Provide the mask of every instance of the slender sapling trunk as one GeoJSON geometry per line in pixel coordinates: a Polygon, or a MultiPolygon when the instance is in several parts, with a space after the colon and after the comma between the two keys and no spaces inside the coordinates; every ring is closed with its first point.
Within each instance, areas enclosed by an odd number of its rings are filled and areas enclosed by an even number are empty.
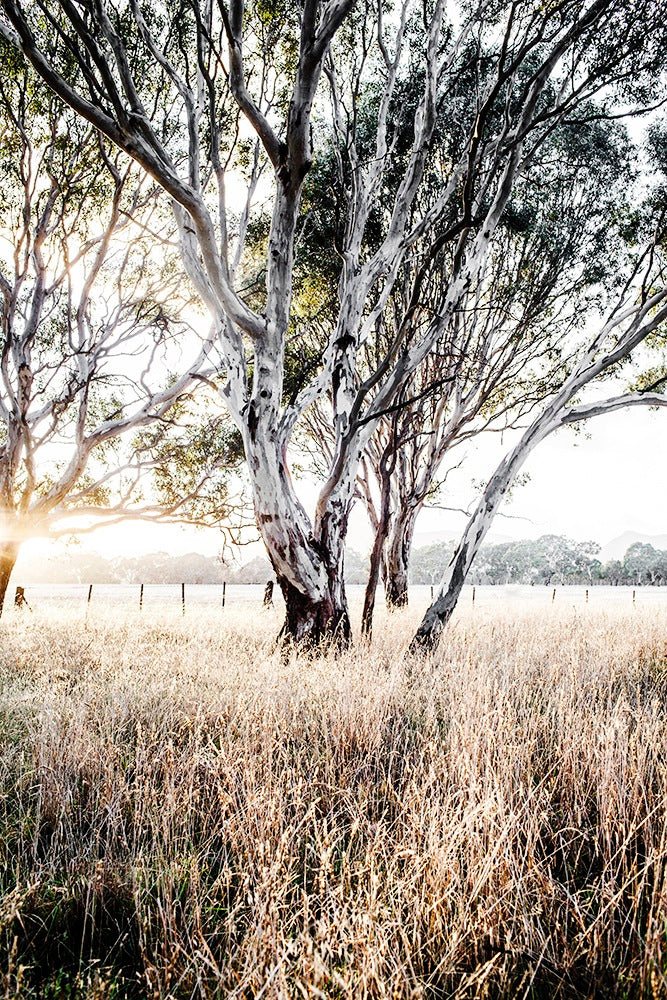
{"type": "Polygon", "coordinates": [[[416,520],[420,507],[403,507],[396,511],[389,537],[386,556],[385,597],[387,608],[391,610],[406,607],[409,601],[408,588],[409,564],[416,520]]]}

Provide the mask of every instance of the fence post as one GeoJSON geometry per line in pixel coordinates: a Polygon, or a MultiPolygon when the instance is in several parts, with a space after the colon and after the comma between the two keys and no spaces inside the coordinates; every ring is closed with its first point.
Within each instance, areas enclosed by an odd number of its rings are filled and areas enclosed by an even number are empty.
{"type": "Polygon", "coordinates": [[[474,608],[475,601],[475,597],[476,591],[475,586],[473,586],[472,591],[472,604],[474,608]]]}
{"type": "Polygon", "coordinates": [[[142,612],[143,600],[144,589],[144,585],[143,582],[140,586],[139,608],[140,613],[142,612]]]}
{"type": "Polygon", "coordinates": [[[633,588],[632,597],[632,602],[634,606],[635,604],[635,598],[636,592],[633,588]]]}
{"type": "Polygon", "coordinates": [[[588,603],[589,599],[589,592],[587,588],[585,593],[586,597],[586,603],[588,603]]]}
{"type": "Polygon", "coordinates": [[[555,601],[556,591],[556,588],[553,589],[552,598],[552,605],[555,601]]]}
{"type": "Polygon", "coordinates": [[[432,584],[430,588],[430,593],[431,601],[433,601],[434,593],[434,588],[432,584]]]}
{"type": "Polygon", "coordinates": [[[184,581],[181,585],[182,610],[182,614],[185,615],[185,607],[186,609],[185,601],[185,584],[184,581]]]}
{"type": "Polygon", "coordinates": [[[92,582],[89,586],[87,599],[86,610],[86,620],[87,620],[92,597],[93,587],[92,582]]]}
{"type": "Polygon", "coordinates": [[[25,596],[25,588],[21,586],[17,586],[15,592],[14,603],[15,607],[22,609],[26,607],[31,611],[33,611],[29,604],[25,596]]]}
{"type": "Polygon", "coordinates": [[[226,594],[226,581],[224,581],[222,585],[222,606],[223,610],[225,608],[226,594]]]}

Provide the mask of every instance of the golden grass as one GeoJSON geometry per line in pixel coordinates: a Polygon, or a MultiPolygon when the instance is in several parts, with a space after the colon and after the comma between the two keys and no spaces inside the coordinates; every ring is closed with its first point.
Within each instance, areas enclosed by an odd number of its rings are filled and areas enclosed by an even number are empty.
{"type": "Polygon", "coordinates": [[[402,656],[416,618],[414,610],[380,620],[373,646],[283,662],[273,648],[279,613],[188,614],[185,620],[145,616],[70,621],[64,611],[42,618],[10,614],[0,626],[0,949],[0,993],[8,997],[302,998],[667,997],[667,608],[644,610],[493,609],[461,612],[437,654],[421,663],[402,656]]]}

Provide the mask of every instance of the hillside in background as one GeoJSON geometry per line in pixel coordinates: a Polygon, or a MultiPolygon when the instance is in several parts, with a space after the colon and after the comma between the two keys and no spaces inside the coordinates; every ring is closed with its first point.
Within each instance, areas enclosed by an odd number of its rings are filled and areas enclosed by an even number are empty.
{"type": "Polygon", "coordinates": [[[603,562],[616,559],[622,559],[624,555],[630,547],[636,543],[647,544],[658,550],[667,550],[667,534],[655,535],[648,535],[630,531],[626,531],[602,546],[600,553],[600,557],[603,562]]]}
{"type": "MultiPolygon", "coordinates": [[[[173,584],[179,583],[200,584],[215,584],[225,582],[236,584],[264,584],[274,576],[267,558],[257,556],[242,564],[237,562],[226,564],[218,557],[193,552],[182,555],[172,555],[163,551],[132,557],[106,558],[96,553],[72,551],[46,559],[42,556],[30,556],[20,557],[13,575],[15,584],[118,583],[173,584]]],[[[348,550],[346,561],[346,579],[348,583],[365,583],[368,571],[368,560],[352,550],[348,550]]]]}
{"type": "MultiPolygon", "coordinates": [[[[508,542],[482,547],[466,580],[469,584],[488,585],[517,583],[522,584],[648,585],[659,586],[667,584],[667,546],[659,548],[647,542],[635,541],[623,551],[622,557],[603,560],[601,547],[594,541],[576,542],[558,535],[545,535],[538,539],[508,542]]],[[[453,554],[453,543],[440,543],[417,549],[413,552],[410,570],[410,582],[414,584],[436,584],[442,576],[453,554]]]]}
{"type": "MultiPolygon", "coordinates": [[[[593,541],[577,542],[558,535],[545,535],[538,539],[503,542],[482,547],[467,581],[475,585],[525,584],[560,584],[667,585],[667,536],[655,536],[649,542],[629,531],[603,548],[593,541]],[[609,551],[619,553],[618,557],[605,555],[609,551]],[[626,548],[618,549],[621,541],[626,548]]],[[[132,557],[105,558],[95,553],[73,551],[52,558],[26,557],[20,559],[14,574],[14,582],[20,584],[49,583],[78,583],[213,584],[225,582],[236,584],[263,584],[274,577],[268,559],[258,555],[245,562],[224,563],[220,558],[193,552],[183,555],[172,555],[163,551],[132,557]]],[[[413,549],[410,573],[411,584],[434,585],[440,581],[453,552],[454,542],[437,542],[413,549]]],[[[368,558],[349,548],[346,555],[346,580],[348,584],[365,585],[368,572],[368,558]]]]}

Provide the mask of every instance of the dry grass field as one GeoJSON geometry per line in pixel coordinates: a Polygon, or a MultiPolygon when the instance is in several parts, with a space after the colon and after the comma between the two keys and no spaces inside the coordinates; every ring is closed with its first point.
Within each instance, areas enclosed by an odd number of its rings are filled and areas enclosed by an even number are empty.
{"type": "Polygon", "coordinates": [[[412,611],[380,619],[373,647],[282,661],[271,645],[279,625],[277,612],[198,613],[171,620],[133,614],[90,620],[8,614],[0,627],[0,996],[27,998],[316,998],[667,997],[667,607],[646,610],[468,609],[458,616],[438,653],[422,663],[403,656],[417,614],[412,611]]]}

